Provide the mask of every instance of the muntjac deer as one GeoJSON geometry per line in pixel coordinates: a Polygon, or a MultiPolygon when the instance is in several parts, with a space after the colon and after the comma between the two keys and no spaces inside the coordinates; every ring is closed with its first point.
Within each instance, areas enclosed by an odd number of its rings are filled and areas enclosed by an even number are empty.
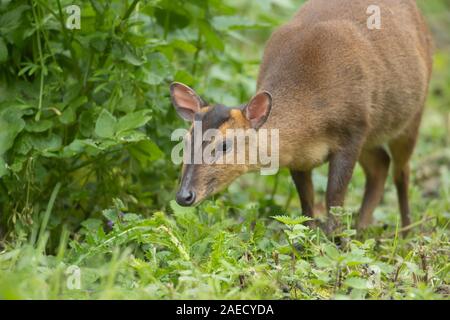
{"type": "MultiPolygon", "coordinates": [[[[357,161],[362,167],[366,177],[365,193],[359,215],[358,230],[370,225],[373,212],[382,197],[390,163],[393,162],[393,180],[397,189],[402,226],[410,225],[410,210],[408,202],[409,160],[415,146],[431,73],[432,63],[431,37],[414,0],[311,0],[306,2],[292,20],[275,31],[267,44],[257,83],[257,93],[246,105],[236,107],[208,104],[187,86],[176,82],[171,85],[171,99],[177,111],[185,120],[198,122],[204,130],[214,128],[225,134],[226,129],[279,129],[279,165],[289,168],[299,195],[303,214],[313,217],[314,199],[312,170],[325,162],[329,163],[326,205],[328,213],[332,207],[343,206],[347,188],[357,161]],[[380,9],[380,28],[370,28],[367,22],[370,15],[368,8],[374,5],[380,9]]],[[[181,185],[176,198],[179,204],[185,206],[195,205],[208,196],[222,189],[244,173],[258,169],[259,165],[237,164],[196,164],[184,163],[182,173],[181,185]]],[[[224,142],[213,147],[227,152],[230,147],[224,142]]],[[[203,143],[202,148],[207,147],[208,143],[203,143]]],[[[190,135],[195,135],[191,128],[190,135]]]]}

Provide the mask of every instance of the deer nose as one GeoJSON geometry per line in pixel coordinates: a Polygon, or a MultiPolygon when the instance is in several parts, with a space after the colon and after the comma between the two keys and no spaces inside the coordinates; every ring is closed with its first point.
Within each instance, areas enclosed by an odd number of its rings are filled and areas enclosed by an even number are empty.
{"type": "Polygon", "coordinates": [[[196,195],[194,191],[188,190],[183,190],[183,189],[179,191],[176,196],[176,201],[179,205],[184,206],[188,206],[192,205],[195,201],[196,195]]]}

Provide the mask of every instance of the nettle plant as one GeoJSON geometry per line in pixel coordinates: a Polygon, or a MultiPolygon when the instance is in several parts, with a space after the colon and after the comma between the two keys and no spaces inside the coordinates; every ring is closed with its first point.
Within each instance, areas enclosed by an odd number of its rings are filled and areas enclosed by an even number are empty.
{"type": "MultiPolygon", "coordinates": [[[[219,1],[175,1],[171,0],[149,1],[76,1],[80,11],[79,28],[67,29],[68,21],[76,11],[66,11],[73,1],[20,0],[0,2],[0,194],[1,212],[0,221],[3,231],[15,228],[22,237],[28,232],[33,221],[42,215],[51,193],[58,182],[62,185],[56,200],[49,228],[59,227],[63,221],[77,227],[80,222],[110,205],[112,198],[119,197],[142,212],[155,207],[164,207],[171,197],[176,180],[176,168],[167,156],[171,151],[170,131],[182,125],[169,105],[167,86],[172,81],[207,83],[210,94],[221,93],[217,88],[230,74],[242,71],[243,63],[231,49],[224,52],[224,34],[236,34],[236,29],[257,28],[264,27],[248,22],[244,23],[236,16],[237,10],[219,1]],[[210,74],[206,71],[215,63],[215,71],[210,74]]],[[[252,83],[243,75],[235,78],[237,85],[235,91],[226,93],[230,99],[238,99],[247,95],[252,83]]]]}
{"type": "MultiPolygon", "coordinates": [[[[124,288],[133,288],[134,294],[155,298],[226,298],[233,299],[248,298],[341,299],[434,297],[424,285],[412,290],[417,283],[433,282],[441,283],[437,274],[419,264],[423,248],[414,244],[408,253],[401,252],[403,257],[396,255],[399,232],[385,248],[374,239],[359,240],[347,223],[352,216],[351,212],[339,209],[336,218],[341,227],[328,239],[320,229],[313,229],[305,225],[309,218],[284,216],[260,217],[257,203],[247,204],[241,212],[230,213],[230,207],[222,201],[206,201],[200,205],[201,210],[179,206],[174,200],[170,204],[170,214],[160,211],[148,218],[131,212],[121,200],[115,198],[114,205],[103,211],[103,217],[109,221],[106,231],[100,219],[91,218],[83,222],[80,232],[86,239],[82,242],[69,240],[71,251],[66,254],[64,261],[65,265],[74,265],[80,268],[83,275],[81,287],[101,293],[105,276],[116,278],[116,284],[124,288]],[[243,216],[242,223],[236,223],[237,215],[243,216]],[[95,271],[98,264],[102,271],[95,271]],[[135,289],[130,283],[138,284],[135,289]],[[120,252],[116,248],[126,248],[120,252]]],[[[85,291],[76,292],[66,291],[67,295],[82,294],[85,291]]]]}

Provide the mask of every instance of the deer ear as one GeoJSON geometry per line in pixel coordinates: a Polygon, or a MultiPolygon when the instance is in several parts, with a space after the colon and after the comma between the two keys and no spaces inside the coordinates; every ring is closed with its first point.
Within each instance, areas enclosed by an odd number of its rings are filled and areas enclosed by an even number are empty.
{"type": "Polygon", "coordinates": [[[175,82],[170,85],[170,89],[171,99],[174,106],[179,116],[185,120],[189,121],[193,121],[195,113],[199,111],[205,104],[203,100],[199,97],[195,91],[189,87],[181,83],[175,82]]]}
{"type": "Polygon", "coordinates": [[[250,123],[252,128],[259,129],[266,121],[270,113],[272,106],[272,97],[270,93],[266,91],[264,91],[255,95],[251,100],[246,106],[243,111],[245,117],[250,123]]]}

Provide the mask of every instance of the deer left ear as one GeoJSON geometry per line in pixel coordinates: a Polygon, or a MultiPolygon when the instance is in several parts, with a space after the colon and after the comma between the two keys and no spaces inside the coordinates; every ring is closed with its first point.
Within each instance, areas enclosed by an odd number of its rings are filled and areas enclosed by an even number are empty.
{"type": "Polygon", "coordinates": [[[199,95],[191,88],[181,83],[175,82],[170,85],[170,91],[172,102],[176,110],[180,117],[187,121],[194,121],[194,116],[200,109],[206,105],[199,95]]]}
{"type": "Polygon", "coordinates": [[[252,128],[259,129],[266,121],[270,113],[272,106],[272,97],[270,93],[266,91],[264,91],[255,95],[251,100],[246,106],[243,111],[243,113],[246,118],[250,123],[252,128]]]}

